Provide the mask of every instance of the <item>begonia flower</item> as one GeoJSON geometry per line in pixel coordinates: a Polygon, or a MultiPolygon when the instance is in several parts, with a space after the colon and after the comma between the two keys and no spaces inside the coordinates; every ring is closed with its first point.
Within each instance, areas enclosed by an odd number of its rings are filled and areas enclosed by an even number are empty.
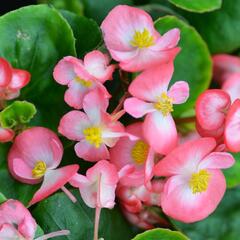
{"type": "Polygon", "coordinates": [[[221,89],[228,93],[231,99],[231,102],[234,102],[235,100],[240,98],[240,73],[236,73],[232,74],[229,74],[228,76],[222,85],[221,89]]]}
{"type": "Polygon", "coordinates": [[[223,152],[212,152],[216,145],[214,138],[201,138],[201,139],[190,141],[180,146],[175,149],[155,166],[154,172],[156,176],[167,177],[162,194],[161,205],[164,213],[174,219],[188,223],[198,221],[205,218],[214,211],[224,195],[226,188],[225,178],[220,169],[230,168],[234,163],[234,159],[229,153],[223,152]]]}
{"type": "Polygon", "coordinates": [[[123,167],[127,165],[131,165],[134,167],[134,171],[129,174],[123,178],[120,179],[121,184],[129,186],[138,186],[143,184],[147,184],[151,180],[153,173],[152,175],[154,163],[155,154],[151,150],[145,139],[144,139],[142,126],[144,125],[140,122],[129,125],[124,130],[132,135],[137,136],[137,140],[132,140],[128,137],[123,137],[117,142],[115,146],[110,149],[110,162],[114,164],[117,168],[119,172],[123,167]]]}
{"type": "Polygon", "coordinates": [[[231,74],[240,73],[240,59],[239,57],[226,54],[217,54],[213,56],[213,74],[214,80],[221,84],[225,82],[231,74]]]}
{"type": "Polygon", "coordinates": [[[60,133],[66,137],[71,140],[78,141],[78,142],[75,146],[75,151],[78,157],[82,158],[85,160],[95,162],[104,159],[109,159],[109,152],[107,147],[113,147],[116,143],[120,137],[125,135],[124,126],[119,122],[113,119],[111,115],[106,112],[108,105],[108,101],[103,97],[99,91],[93,91],[86,95],[83,102],[83,108],[85,112],[73,110],[63,116],[60,122],[58,129],[60,133]]]}
{"type": "Polygon", "coordinates": [[[15,133],[12,129],[6,128],[2,128],[0,125],[0,143],[3,143],[8,142],[13,140],[15,133]]]}
{"type": "MultiPolygon", "coordinates": [[[[16,239],[23,240],[33,240],[35,236],[37,229],[37,225],[35,219],[31,215],[28,209],[19,201],[10,199],[0,205],[0,240],[12,240],[16,239]]],[[[70,234],[68,230],[59,231],[44,235],[34,239],[37,240],[44,240],[53,238],[53,237],[66,235],[70,234]]]]}
{"type": "Polygon", "coordinates": [[[102,93],[108,99],[110,96],[103,84],[107,80],[112,80],[112,74],[115,68],[115,65],[109,65],[110,61],[109,57],[105,54],[104,54],[99,51],[95,50],[87,54],[86,54],[83,61],[74,57],[69,56],[62,59],[58,63],[55,67],[53,75],[56,82],[62,85],[67,85],[68,89],[65,93],[64,97],[65,101],[68,105],[77,109],[82,109],[83,99],[86,94],[95,89],[100,89],[102,93]]]}
{"type": "Polygon", "coordinates": [[[173,105],[176,104],[181,104],[185,102],[189,95],[189,87],[187,82],[179,81],[175,83],[168,89],[169,84],[174,70],[173,63],[168,64],[149,69],[138,75],[134,81],[130,85],[128,90],[133,97],[125,100],[124,107],[125,111],[135,118],[140,118],[146,115],[143,126],[144,136],[148,143],[153,149],[155,151],[162,154],[166,154],[172,150],[177,144],[178,138],[175,123],[170,113],[174,110],[173,105]]]}
{"type": "Polygon", "coordinates": [[[20,69],[16,69],[12,67],[8,61],[3,58],[0,58],[0,100],[11,100],[17,98],[20,94],[20,90],[29,83],[30,79],[30,73],[24,70],[20,69]]]}
{"type": "Polygon", "coordinates": [[[119,5],[112,9],[102,23],[101,27],[105,44],[113,59],[120,62],[120,66],[123,70],[133,72],[144,70],[157,65],[168,62],[173,61],[180,49],[176,47],[180,38],[180,33],[179,29],[173,29],[167,32],[162,36],[155,30],[152,18],[144,11],[140,9],[124,5],[119,5]]]}
{"type": "Polygon", "coordinates": [[[57,135],[49,129],[41,127],[34,127],[24,131],[17,136],[8,154],[8,163],[9,169],[13,177],[21,182],[31,184],[35,184],[43,182],[41,187],[34,195],[29,204],[32,205],[44,199],[61,188],[65,193],[67,191],[64,186],[72,177],[78,171],[79,167],[77,164],[57,168],[61,161],[63,153],[63,147],[57,135]]]}

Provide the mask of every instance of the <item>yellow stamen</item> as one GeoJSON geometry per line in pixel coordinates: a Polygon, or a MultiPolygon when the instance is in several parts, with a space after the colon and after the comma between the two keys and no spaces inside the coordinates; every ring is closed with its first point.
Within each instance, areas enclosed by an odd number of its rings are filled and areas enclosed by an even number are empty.
{"type": "Polygon", "coordinates": [[[35,166],[32,171],[32,176],[35,178],[42,178],[40,177],[44,176],[45,173],[47,169],[47,166],[45,162],[43,161],[40,161],[36,162],[35,166]]]}
{"type": "Polygon", "coordinates": [[[92,82],[87,80],[81,79],[80,77],[76,76],[75,78],[75,82],[76,81],[82,85],[83,86],[87,88],[91,87],[92,86],[92,82]]]}
{"type": "Polygon", "coordinates": [[[144,163],[146,161],[149,149],[149,147],[144,141],[140,140],[138,140],[133,147],[131,153],[132,159],[133,157],[134,162],[140,165],[144,163]]]}
{"type": "Polygon", "coordinates": [[[133,38],[130,43],[133,47],[144,48],[150,47],[151,46],[155,44],[154,39],[154,38],[146,28],[143,28],[145,29],[141,32],[142,31],[135,31],[133,38]]]}
{"type": "Polygon", "coordinates": [[[100,128],[98,127],[92,127],[84,129],[83,134],[84,132],[85,138],[90,144],[95,145],[96,148],[99,148],[102,142],[102,132],[100,128]]]}
{"type": "Polygon", "coordinates": [[[189,182],[189,185],[191,189],[193,194],[199,193],[203,192],[207,190],[211,174],[206,170],[202,169],[197,173],[193,173],[189,182]]]}
{"type": "Polygon", "coordinates": [[[158,110],[162,112],[163,116],[167,116],[169,113],[173,111],[173,106],[172,101],[173,103],[173,99],[169,97],[168,96],[164,91],[159,98],[159,101],[155,103],[154,107],[158,110]]]}

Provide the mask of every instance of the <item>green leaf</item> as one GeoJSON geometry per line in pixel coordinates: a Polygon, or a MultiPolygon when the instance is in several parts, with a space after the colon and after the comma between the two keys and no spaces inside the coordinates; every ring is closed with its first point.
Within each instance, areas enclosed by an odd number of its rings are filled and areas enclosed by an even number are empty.
{"type": "MultiPolygon", "coordinates": [[[[37,207],[33,211],[33,215],[38,223],[39,225],[43,227],[44,232],[50,232],[65,229],[69,230],[72,233],[64,239],[75,240],[83,239],[86,240],[93,240],[94,212],[95,209],[88,208],[80,198],[78,190],[74,190],[73,193],[78,198],[78,202],[74,204],[68,199],[64,193],[58,193],[39,203],[37,207]]],[[[123,217],[119,211],[120,210],[116,208],[112,210],[107,210],[103,209],[101,213],[100,224],[99,238],[103,238],[106,240],[128,240],[133,237],[133,233],[130,226],[123,217]]]]}
{"type": "Polygon", "coordinates": [[[7,199],[0,191],[0,204],[1,204],[7,200],[7,199]]]}
{"type": "Polygon", "coordinates": [[[36,113],[36,109],[34,105],[33,104],[26,101],[16,101],[11,104],[12,105],[7,106],[4,110],[0,112],[0,123],[3,128],[12,128],[14,127],[23,125],[27,123],[33,118],[36,113]]]}
{"type": "Polygon", "coordinates": [[[239,233],[240,217],[239,219],[240,211],[240,188],[235,188],[237,189],[232,189],[227,191],[222,201],[215,212],[205,219],[196,223],[190,224],[185,224],[180,222],[174,221],[175,225],[182,231],[191,239],[196,240],[204,240],[202,239],[211,240],[234,240],[239,239],[239,233]]]}
{"type": "Polygon", "coordinates": [[[179,116],[194,106],[197,98],[204,90],[208,88],[211,79],[212,71],[212,66],[211,57],[207,47],[205,43],[201,37],[195,29],[176,17],[172,16],[168,16],[161,18],[155,22],[155,26],[158,31],[162,34],[173,28],[179,28],[181,32],[181,38],[179,44],[181,48],[180,52],[176,58],[174,63],[175,67],[173,78],[171,84],[177,81],[182,80],[187,81],[189,85],[190,89],[190,96],[188,100],[185,104],[177,105],[174,106],[174,116],[179,116]]]}
{"type": "Polygon", "coordinates": [[[26,206],[33,196],[34,192],[39,188],[39,185],[33,185],[23,184],[13,179],[8,170],[7,159],[8,152],[9,150],[10,144],[0,144],[0,182],[1,180],[0,188],[0,192],[8,199],[17,199],[24,203],[26,206]]]}
{"type": "Polygon", "coordinates": [[[240,153],[231,153],[235,159],[235,163],[231,168],[225,169],[224,168],[223,172],[226,178],[227,186],[228,188],[232,188],[237,186],[240,185],[240,153]]]}
{"type": "Polygon", "coordinates": [[[84,5],[84,12],[86,16],[92,18],[98,22],[98,24],[102,24],[101,23],[106,16],[111,10],[113,8],[118,5],[133,5],[133,4],[132,0],[90,0],[82,0],[82,1],[84,5]]]}
{"type": "Polygon", "coordinates": [[[101,45],[102,39],[102,35],[100,29],[95,21],[82,16],[79,16],[71,12],[62,10],[61,13],[66,20],[67,20],[73,31],[76,41],[76,45],[77,55],[81,58],[88,52],[96,48],[101,45]]]}
{"type": "Polygon", "coordinates": [[[184,15],[189,21],[198,31],[200,33],[207,43],[209,48],[212,53],[222,53],[224,52],[229,53],[234,51],[240,48],[240,7],[239,9],[240,4],[240,0],[224,0],[221,9],[213,12],[201,14],[197,14],[185,12],[184,15]]]}
{"type": "Polygon", "coordinates": [[[67,10],[72,12],[78,15],[83,15],[83,6],[80,0],[38,0],[39,3],[47,3],[52,5],[56,8],[58,9],[67,10]]]}
{"type": "Polygon", "coordinates": [[[44,235],[44,231],[42,229],[38,224],[37,226],[37,230],[36,230],[34,238],[40,237],[40,236],[44,235]]]}
{"type": "Polygon", "coordinates": [[[212,11],[220,8],[222,3],[222,0],[185,0],[167,0],[178,7],[188,11],[197,12],[201,13],[206,12],[212,11]]]}
{"type": "Polygon", "coordinates": [[[139,234],[132,240],[188,240],[188,238],[181,233],[176,231],[172,231],[168,229],[163,229],[157,228],[159,229],[148,230],[150,231],[145,231],[144,233],[140,234],[139,234]]]}

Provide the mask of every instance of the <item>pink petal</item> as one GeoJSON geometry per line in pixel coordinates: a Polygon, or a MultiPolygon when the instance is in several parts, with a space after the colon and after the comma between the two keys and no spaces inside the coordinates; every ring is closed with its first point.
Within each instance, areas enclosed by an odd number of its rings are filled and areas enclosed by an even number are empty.
{"type": "Polygon", "coordinates": [[[240,71],[240,59],[239,57],[226,54],[217,54],[213,56],[213,63],[214,79],[220,83],[220,84],[224,82],[229,75],[230,74],[235,73],[239,73],[240,71]]]}
{"type": "MultiPolygon", "coordinates": [[[[48,129],[43,127],[33,127],[26,130],[19,134],[15,139],[14,143],[11,148],[8,155],[8,163],[10,170],[13,169],[13,163],[14,159],[22,159],[32,170],[35,166],[36,162],[40,161],[44,161],[49,169],[50,168],[55,167],[59,165],[62,158],[63,152],[63,147],[59,139],[55,133],[48,129]]],[[[11,172],[13,175],[14,177],[14,172],[11,172]]]]}
{"type": "Polygon", "coordinates": [[[90,185],[90,181],[87,179],[88,178],[80,174],[76,173],[70,180],[69,182],[73,187],[80,188],[85,187],[90,185]]]}
{"type": "Polygon", "coordinates": [[[85,55],[84,60],[84,64],[86,68],[87,71],[98,80],[103,83],[107,80],[111,80],[112,78],[113,71],[115,70],[115,65],[109,65],[110,61],[108,55],[104,54],[101,52],[97,50],[95,50],[85,55]]]}
{"type": "Polygon", "coordinates": [[[240,73],[236,73],[234,74],[229,74],[229,75],[224,82],[222,86],[222,90],[226,91],[230,96],[231,97],[231,101],[233,102],[240,97],[240,73]]]}
{"type": "Polygon", "coordinates": [[[187,173],[194,171],[197,171],[197,167],[199,162],[206,156],[216,147],[216,143],[214,139],[212,138],[201,138],[199,139],[190,141],[177,147],[169,154],[155,165],[155,167],[154,172],[156,176],[171,176],[176,174],[180,174],[187,173]]]}
{"type": "Polygon", "coordinates": [[[44,179],[41,188],[34,194],[33,198],[30,202],[29,204],[32,205],[46,198],[58,190],[66,184],[77,172],[79,168],[79,166],[75,164],[76,165],[71,165],[63,167],[58,169],[52,170],[47,170],[46,174],[44,175],[44,179]]]}
{"type": "Polygon", "coordinates": [[[162,92],[167,92],[168,85],[171,79],[173,72],[174,68],[172,63],[170,63],[166,65],[161,65],[157,67],[151,68],[145,71],[136,77],[136,78],[130,85],[128,90],[133,96],[142,100],[148,101],[151,102],[155,102],[157,98],[161,95],[162,92]]]}
{"type": "Polygon", "coordinates": [[[124,110],[128,113],[135,118],[139,118],[144,116],[145,114],[156,111],[154,108],[152,103],[148,103],[133,97],[125,100],[124,105],[124,110]]]}
{"type": "Polygon", "coordinates": [[[57,82],[62,85],[66,85],[76,77],[75,67],[82,64],[81,60],[78,59],[74,57],[68,56],[69,57],[65,57],[58,62],[54,69],[53,76],[56,81],[57,82]]]}
{"type": "Polygon", "coordinates": [[[200,95],[197,101],[196,106],[196,114],[197,120],[201,127],[207,130],[214,130],[221,127],[224,123],[225,119],[225,113],[228,109],[231,102],[230,99],[229,95],[223,91],[218,89],[212,89],[206,91],[200,95]]]}
{"type": "Polygon", "coordinates": [[[78,141],[79,141],[83,138],[84,138],[83,130],[91,125],[87,116],[84,112],[73,110],[75,111],[71,111],[66,114],[61,118],[60,123],[58,129],[59,133],[60,133],[66,137],[71,140],[78,141]]]}
{"type": "Polygon", "coordinates": [[[2,143],[12,141],[12,140],[14,137],[15,133],[12,129],[8,129],[0,127],[0,142],[2,143]]]}
{"type": "Polygon", "coordinates": [[[176,47],[176,48],[157,51],[154,50],[154,45],[152,49],[151,47],[148,49],[138,50],[137,54],[136,52],[135,52],[130,60],[124,62],[120,62],[119,67],[120,65],[120,68],[126,71],[132,72],[136,72],[150,69],[151,68],[158,67],[161,65],[168,64],[174,61],[175,58],[181,49],[176,47]]]}
{"type": "Polygon", "coordinates": [[[27,163],[21,159],[17,158],[13,159],[12,165],[9,166],[9,169],[12,174],[15,178],[21,182],[29,184],[36,184],[42,181],[42,177],[41,179],[37,179],[33,177],[32,172],[32,170],[34,169],[27,165],[27,163]]]}
{"type": "Polygon", "coordinates": [[[153,149],[150,148],[149,151],[148,156],[145,163],[145,177],[144,181],[145,185],[148,189],[151,189],[151,178],[152,180],[154,173],[153,175],[154,165],[155,165],[154,162],[155,154],[153,150],[153,149]]]}
{"type": "Polygon", "coordinates": [[[101,91],[102,90],[97,89],[88,93],[84,98],[83,104],[83,108],[91,122],[96,124],[101,122],[101,113],[102,111],[105,112],[108,106],[109,102],[110,101],[106,98],[104,96],[101,91]]]}
{"type": "Polygon", "coordinates": [[[10,82],[12,78],[12,68],[10,64],[9,65],[8,61],[3,58],[0,58],[0,87],[6,87],[10,82]]]}
{"type": "Polygon", "coordinates": [[[5,240],[18,239],[22,239],[23,237],[16,229],[13,225],[8,224],[4,224],[0,226],[0,239],[5,240]]]}
{"type": "Polygon", "coordinates": [[[233,152],[239,152],[240,150],[240,106],[240,101],[238,98],[232,105],[227,115],[225,126],[224,136],[225,138],[225,143],[228,149],[233,152]]]}
{"type": "Polygon", "coordinates": [[[165,33],[164,35],[159,38],[156,44],[156,46],[153,46],[154,50],[164,50],[174,48],[178,43],[180,39],[180,30],[178,28],[174,28],[165,33]]]}
{"type": "Polygon", "coordinates": [[[235,161],[231,154],[224,152],[212,152],[201,161],[199,165],[199,169],[225,169],[231,167],[235,162],[235,161]]]}
{"type": "Polygon", "coordinates": [[[173,99],[173,103],[176,104],[181,104],[187,101],[187,100],[189,96],[189,86],[187,82],[183,81],[179,81],[175,83],[171,86],[171,87],[168,92],[168,96],[173,99]]]}
{"type": "Polygon", "coordinates": [[[78,157],[83,159],[87,161],[93,162],[98,161],[104,159],[109,159],[109,152],[105,144],[101,144],[99,148],[97,148],[93,145],[89,144],[86,140],[81,140],[80,142],[76,144],[74,148],[76,153],[78,157]]]}
{"type": "Polygon", "coordinates": [[[29,72],[24,70],[18,69],[13,69],[12,72],[13,73],[11,81],[8,86],[10,89],[14,90],[18,90],[22,88],[28,84],[30,80],[31,76],[29,72]]]}
{"type": "Polygon", "coordinates": [[[162,154],[167,154],[176,147],[178,139],[176,127],[173,119],[171,115],[170,114],[167,116],[163,116],[160,112],[156,111],[157,112],[147,114],[144,121],[143,127],[144,135],[148,143],[154,150],[155,151],[162,154]]]}
{"type": "Polygon", "coordinates": [[[225,178],[221,171],[217,170],[207,170],[211,175],[207,191],[197,194],[193,194],[188,184],[187,180],[178,176],[174,176],[168,179],[163,191],[161,201],[161,205],[164,213],[172,218],[186,223],[190,223],[202,220],[212,213],[216,208],[223,196],[226,188],[225,178]]]}

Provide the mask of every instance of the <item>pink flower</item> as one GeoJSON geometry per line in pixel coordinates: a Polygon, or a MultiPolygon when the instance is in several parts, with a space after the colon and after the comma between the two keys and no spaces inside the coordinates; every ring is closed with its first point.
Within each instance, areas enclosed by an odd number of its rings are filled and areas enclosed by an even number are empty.
{"type": "Polygon", "coordinates": [[[217,54],[213,56],[213,74],[214,80],[221,84],[225,82],[225,81],[229,76],[230,75],[236,73],[240,73],[240,58],[236,56],[232,56],[227,54],[217,54]]]}
{"type": "Polygon", "coordinates": [[[136,140],[132,140],[127,137],[122,137],[113,148],[110,149],[110,162],[114,164],[117,168],[119,172],[124,166],[128,165],[132,165],[134,168],[133,172],[120,179],[121,184],[129,186],[138,186],[144,184],[148,184],[148,180],[149,182],[153,176],[152,172],[153,172],[154,161],[155,155],[151,150],[149,146],[144,138],[142,128],[143,124],[139,121],[138,123],[132,124],[126,127],[125,131],[132,135],[136,136],[137,138],[136,140]]]}
{"type": "Polygon", "coordinates": [[[14,143],[11,148],[8,155],[8,161],[9,169],[13,177],[22,182],[30,184],[36,184],[43,181],[41,188],[34,195],[30,203],[31,205],[36,203],[47,197],[61,188],[65,190],[64,186],[78,170],[79,166],[77,165],[71,165],[56,169],[61,161],[63,153],[63,147],[60,141],[54,132],[46,128],[40,127],[33,127],[19,134],[15,139],[14,143]]]}
{"type": "Polygon", "coordinates": [[[0,73],[1,77],[0,82],[0,100],[11,100],[18,97],[20,93],[21,88],[22,88],[28,84],[30,80],[30,73],[26,71],[25,70],[12,68],[12,67],[8,61],[3,58],[0,58],[0,73]]]}
{"type": "Polygon", "coordinates": [[[12,129],[6,128],[2,128],[0,125],[0,143],[4,143],[7,142],[12,141],[13,137],[14,138],[15,133],[12,129]]]}
{"type": "Polygon", "coordinates": [[[120,5],[112,9],[103,22],[101,26],[105,43],[113,59],[119,62],[121,68],[127,71],[134,72],[144,70],[155,65],[172,61],[180,50],[176,46],[180,38],[180,33],[178,29],[173,29],[169,31],[162,36],[154,29],[154,24],[150,16],[144,11],[140,9],[124,5],[120,5]]]}
{"type": "Polygon", "coordinates": [[[37,225],[34,219],[31,215],[27,208],[24,207],[21,202],[14,200],[9,200],[0,205],[0,239],[22,239],[31,240],[34,238],[37,227],[37,225]]]}
{"type": "Polygon", "coordinates": [[[226,78],[223,84],[222,85],[222,90],[223,90],[228,93],[231,99],[231,102],[233,102],[237,99],[240,98],[240,71],[239,73],[229,74],[226,78]]]}
{"type": "Polygon", "coordinates": [[[211,152],[216,146],[216,141],[212,138],[202,138],[184,144],[175,149],[155,166],[155,175],[167,177],[161,200],[161,205],[164,213],[173,218],[188,223],[198,221],[203,219],[213,212],[223,197],[226,187],[225,177],[220,170],[231,167],[234,163],[234,159],[229,153],[221,152],[211,152]]]}
{"type": "Polygon", "coordinates": [[[114,165],[105,160],[101,160],[95,164],[92,168],[88,169],[85,176],[79,174],[75,174],[71,179],[70,184],[75,187],[79,188],[82,198],[88,207],[93,208],[113,208],[115,204],[115,192],[118,180],[118,173],[114,165]]]}
{"type": "Polygon", "coordinates": [[[85,160],[95,162],[104,159],[109,159],[109,152],[107,147],[113,147],[116,143],[120,137],[125,135],[124,129],[123,125],[119,122],[113,120],[111,115],[106,112],[108,101],[102,97],[101,93],[94,91],[86,95],[83,102],[83,108],[85,112],[77,111],[72,111],[63,116],[58,129],[60,133],[66,137],[71,140],[79,141],[75,146],[75,151],[78,157],[82,158],[85,160]]]}
{"type": "Polygon", "coordinates": [[[102,94],[107,98],[111,97],[110,96],[103,84],[106,80],[112,80],[112,74],[115,68],[115,65],[109,65],[110,61],[107,55],[104,54],[96,50],[89,53],[84,57],[84,61],[71,56],[65,57],[61,60],[59,62],[55,67],[53,75],[55,80],[62,85],[68,85],[68,89],[65,93],[65,100],[68,105],[77,109],[81,109],[82,107],[83,99],[85,95],[96,88],[101,90],[102,94]]]}
{"type": "Polygon", "coordinates": [[[169,90],[167,89],[173,73],[173,65],[171,62],[170,64],[164,65],[149,69],[138,75],[128,88],[129,92],[134,96],[125,100],[124,107],[125,111],[136,118],[141,118],[146,114],[143,126],[143,130],[145,138],[154,151],[162,154],[166,154],[174,148],[178,142],[176,127],[173,119],[171,113],[173,110],[173,104],[180,104],[185,102],[189,95],[189,88],[187,82],[179,81],[173,84],[169,90]]]}

